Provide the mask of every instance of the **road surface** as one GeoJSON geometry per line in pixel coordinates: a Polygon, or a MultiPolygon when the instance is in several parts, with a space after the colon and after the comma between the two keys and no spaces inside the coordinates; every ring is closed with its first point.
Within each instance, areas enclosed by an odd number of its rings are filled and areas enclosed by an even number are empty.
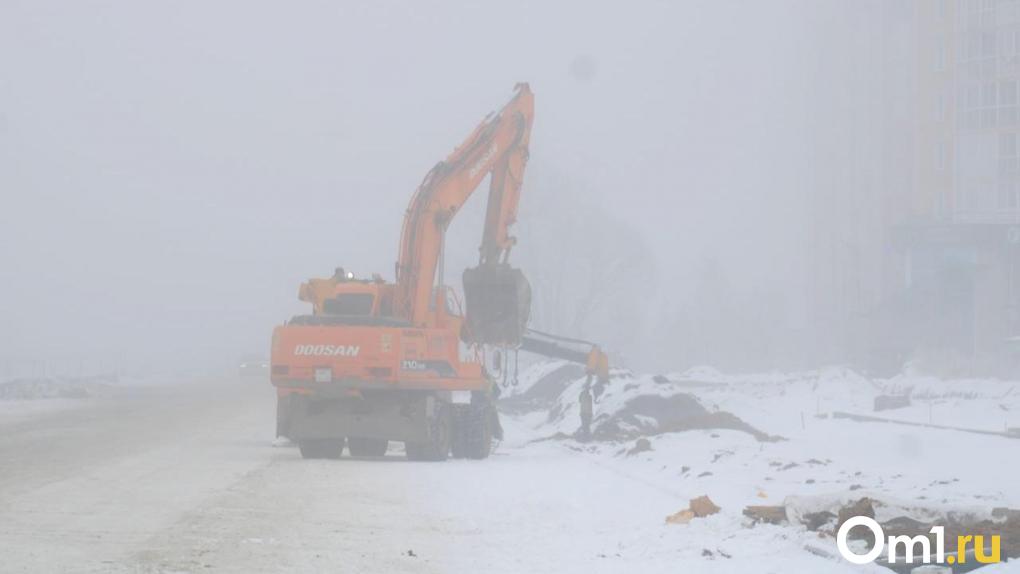
{"type": "Polygon", "coordinates": [[[510,439],[487,461],[406,462],[395,443],[384,460],[303,461],[295,448],[273,447],[274,395],[267,382],[256,380],[209,380],[134,388],[75,408],[0,421],[0,572],[437,572],[616,571],[643,561],[649,542],[638,524],[661,529],[662,517],[686,500],[683,494],[647,484],[554,445],[530,445],[510,439]]]}

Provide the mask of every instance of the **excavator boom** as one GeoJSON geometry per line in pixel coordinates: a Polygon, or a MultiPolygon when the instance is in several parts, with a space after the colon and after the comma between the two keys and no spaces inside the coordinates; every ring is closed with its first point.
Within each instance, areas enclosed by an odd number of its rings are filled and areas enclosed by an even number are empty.
{"type": "Polygon", "coordinates": [[[532,329],[528,329],[522,339],[520,350],[552,358],[562,359],[583,365],[589,378],[595,378],[602,385],[607,384],[609,379],[609,363],[607,355],[603,352],[599,346],[592,342],[553,335],[532,329]]]}
{"type": "Polygon", "coordinates": [[[516,85],[514,97],[499,111],[490,115],[445,159],[431,169],[413,196],[404,220],[396,272],[395,313],[415,325],[423,325],[428,319],[430,303],[446,230],[453,218],[486,176],[491,174],[486,220],[481,249],[481,265],[486,266],[504,262],[514,240],[509,233],[509,228],[515,221],[525,166],[528,158],[528,147],[534,112],[534,97],[526,83],[516,85]]]}

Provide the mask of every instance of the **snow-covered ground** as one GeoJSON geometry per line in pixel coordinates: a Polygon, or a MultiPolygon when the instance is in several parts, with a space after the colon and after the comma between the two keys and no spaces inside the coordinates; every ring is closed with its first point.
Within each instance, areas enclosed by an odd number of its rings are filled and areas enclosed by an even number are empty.
{"type": "MultiPolygon", "coordinates": [[[[734,570],[799,571],[791,560],[817,561],[818,556],[804,557],[808,545],[818,553],[836,554],[834,541],[798,526],[749,526],[741,511],[751,505],[787,505],[791,512],[869,497],[882,505],[875,509],[880,521],[901,516],[927,521],[951,513],[986,519],[996,507],[1020,508],[1020,438],[933,428],[940,426],[999,434],[1020,427],[1020,382],[988,380],[944,380],[907,374],[889,379],[868,379],[844,368],[791,374],[726,375],[707,368],[651,377],[618,371],[595,407],[594,436],[610,428],[609,440],[582,442],[569,438],[579,426],[577,397],[586,381],[581,376],[565,383],[560,396],[517,417],[518,437],[528,437],[544,448],[571,450],[603,468],[674,496],[673,507],[659,510],[662,516],[687,507],[687,500],[706,494],[723,509],[719,515],[680,526],[661,526],[660,533],[667,536],[653,554],[665,556],[678,552],[697,563],[719,559],[720,553],[711,554],[713,540],[728,540],[722,546],[734,570]],[[717,428],[662,433],[655,416],[630,413],[641,437],[625,432],[623,440],[612,440],[613,433],[620,434],[619,414],[642,398],[681,396],[694,398],[710,413],[729,413],[770,438],[764,440],[745,431],[717,428]],[[876,397],[909,396],[910,406],[874,412],[876,397]],[[860,422],[836,416],[841,413],[912,423],[860,422]],[[682,530],[683,545],[672,547],[670,529],[682,530]],[[647,439],[650,450],[635,448],[647,439]]],[[[566,366],[542,364],[527,373],[511,401],[519,402],[566,366]]],[[[829,564],[813,564],[814,569],[839,568],[840,558],[829,564]]],[[[1008,565],[1020,571],[1020,562],[1008,565]]]]}
{"type": "MultiPolygon", "coordinates": [[[[1020,507],[1018,440],[999,436],[834,418],[837,411],[992,431],[1019,426],[1020,394],[1008,381],[939,381],[915,376],[875,381],[838,369],[803,374],[734,376],[703,369],[657,377],[617,373],[595,407],[596,425],[612,423],[626,438],[581,442],[570,437],[578,425],[576,398],[583,380],[573,374],[548,387],[541,400],[525,401],[559,367],[546,364],[529,371],[505,406],[506,439],[487,461],[405,462],[396,443],[385,460],[302,461],[294,448],[272,448],[274,394],[266,381],[233,379],[142,386],[134,393],[89,399],[79,407],[10,416],[17,408],[0,402],[0,560],[0,570],[16,572],[579,572],[889,572],[879,566],[855,567],[837,558],[833,541],[798,525],[751,525],[741,512],[746,505],[810,506],[814,501],[870,496],[901,508],[970,509],[980,513],[997,506],[1020,507]],[[666,397],[687,394],[710,415],[727,412],[770,438],[764,440],[746,430],[704,428],[660,434],[654,416],[617,417],[638,396],[666,397]],[[664,520],[702,494],[721,506],[720,513],[677,526],[664,520]],[[873,413],[875,396],[909,392],[913,406],[873,413]],[[652,450],[629,454],[643,434],[652,450]]],[[[981,570],[988,573],[1020,571],[1020,561],[981,570]]]]}

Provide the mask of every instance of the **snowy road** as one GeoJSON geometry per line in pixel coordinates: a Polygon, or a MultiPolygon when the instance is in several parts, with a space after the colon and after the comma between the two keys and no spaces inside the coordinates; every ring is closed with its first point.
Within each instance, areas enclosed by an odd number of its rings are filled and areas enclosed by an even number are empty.
{"type": "MultiPolygon", "coordinates": [[[[273,447],[274,395],[267,382],[256,380],[207,380],[173,384],[126,386],[106,398],[68,402],[5,404],[0,417],[0,572],[624,572],[889,572],[879,566],[855,567],[834,556],[834,543],[798,526],[750,526],[740,513],[747,504],[779,504],[786,496],[869,492],[923,503],[936,501],[993,506],[1016,506],[1015,463],[1007,457],[993,474],[981,462],[984,451],[1016,448],[1012,439],[799,416],[805,410],[848,405],[852,400],[837,400],[846,385],[804,382],[704,387],[703,398],[748,415],[754,424],[782,433],[791,440],[762,444],[746,433],[728,430],[682,432],[652,437],[653,450],[633,457],[622,454],[631,443],[580,445],[572,441],[534,441],[549,434],[541,412],[504,419],[508,440],[486,461],[407,462],[395,442],[385,460],[302,460],[294,447],[273,447]],[[683,526],[664,525],[664,518],[706,493],[724,508],[720,513],[683,526]],[[958,463],[949,468],[932,453],[954,452],[958,463]]],[[[943,418],[969,415],[968,398],[941,406],[943,418]]],[[[986,571],[1017,571],[1020,562],[1014,561],[986,571]]],[[[850,397],[858,397],[860,382],[852,381],[850,397]]]]}
{"type": "Polygon", "coordinates": [[[405,462],[393,444],[387,460],[302,461],[294,448],[272,448],[273,395],[268,385],[258,382],[210,382],[139,389],[129,396],[0,425],[0,545],[4,572],[193,572],[214,570],[243,572],[372,571],[548,571],[603,564],[610,571],[624,566],[615,555],[621,537],[636,536],[622,521],[660,525],[664,511],[675,507],[676,497],[564,452],[560,447],[521,449],[505,446],[487,461],[451,461],[439,464],[405,462]]]}

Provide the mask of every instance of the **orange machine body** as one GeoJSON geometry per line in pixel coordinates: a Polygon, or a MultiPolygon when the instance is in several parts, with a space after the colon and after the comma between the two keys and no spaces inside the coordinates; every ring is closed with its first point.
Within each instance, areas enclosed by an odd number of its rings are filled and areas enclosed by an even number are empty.
{"type": "Polygon", "coordinates": [[[437,296],[426,317],[426,327],[417,327],[389,313],[394,284],[377,282],[313,280],[302,286],[302,298],[313,303],[314,315],[299,317],[274,330],[271,349],[272,379],[280,394],[349,391],[379,389],[482,390],[487,383],[483,374],[480,352],[462,345],[459,334],[463,319],[458,312],[459,303],[452,289],[437,290],[437,296]],[[326,309],[329,301],[342,300],[346,297],[363,299],[365,313],[357,315],[331,315],[326,309]]]}

